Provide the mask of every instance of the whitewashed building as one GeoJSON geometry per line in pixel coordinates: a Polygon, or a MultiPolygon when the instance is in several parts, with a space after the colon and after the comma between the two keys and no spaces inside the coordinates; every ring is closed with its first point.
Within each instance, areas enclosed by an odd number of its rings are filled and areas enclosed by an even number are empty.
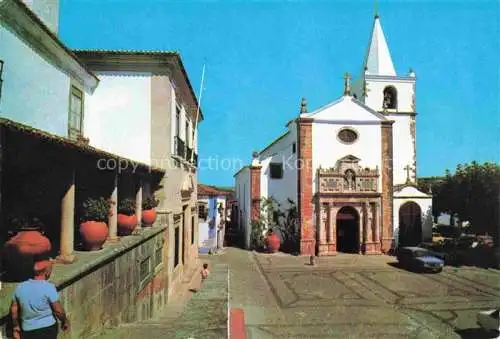
{"type": "Polygon", "coordinates": [[[398,75],[395,70],[378,14],[374,20],[371,36],[360,79],[351,86],[350,76],[346,73],[343,96],[311,112],[307,109],[307,102],[303,98],[299,116],[287,124],[286,132],[254,156],[252,163],[235,174],[237,198],[239,203],[240,225],[245,234],[246,244],[250,244],[250,221],[258,218],[261,197],[273,197],[286,209],[291,202],[298,204],[300,228],[300,254],[330,255],[339,252],[347,252],[372,254],[386,252],[399,245],[413,245],[432,237],[431,196],[418,190],[416,186],[416,115],[415,98],[416,74],[411,70],[405,75],[398,75]]]}

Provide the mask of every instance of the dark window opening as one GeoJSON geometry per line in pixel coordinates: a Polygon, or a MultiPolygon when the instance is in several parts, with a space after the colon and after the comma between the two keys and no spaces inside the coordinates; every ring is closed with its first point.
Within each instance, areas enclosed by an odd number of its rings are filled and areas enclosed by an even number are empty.
{"type": "Polygon", "coordinates": [[[195,218],[196,217],[192,216],[191,225],[192,226],[191,229],[191,244],[194,244],[195,242],[195,218]]]}
{"type": "Polygon", "coordinates": [[[175,135],[178,137],[179,137],[180,131],[180,109],[177,105],[176,107],[176,119],[175,123],[176,133],[175,135]]]}
{"type": "Polygon", "coordinates": [[[175,240],[174,253],[174,269],[179,263],[179,256],[180,238],[179,231],[180,227],[176,227],[175,229],[174,242],[175,240]]]}
{"type": "Polygon", "coordinates": [[[198,209],[198,215],[200,219],[206,220],[208,212],[205,204],[199,204],[198,209]]]}
{"type": "Polygon", "coordinates": [[[271,163],[270,166],[270,177],[273,179],[282,179],[283,177],[283,164],[281,163],[271,163]]]}
{"type": "Polygon", "coordinates": [[[159,266],[163,261],[163,249],[164,248],[160,247],[156,249],[155,254],[155,266],[159,266]]]}
{"type": "Polygon", "coordinates": [[[384,89],[383,94],[383,108],[386,109],[396,109],[397,107],[397,93],[396,89],[392,86],[389,86],[384,89]]]}
{"type": "Polygon", "coordinates": [[[292,153],[295,154],[296,152],[296,145],[295,141],[292,145],[292,153]]]}

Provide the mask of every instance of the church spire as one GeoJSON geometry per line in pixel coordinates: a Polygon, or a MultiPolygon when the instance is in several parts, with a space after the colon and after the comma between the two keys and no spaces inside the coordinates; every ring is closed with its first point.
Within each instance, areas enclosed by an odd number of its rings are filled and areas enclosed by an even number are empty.
{"type": "Polygon", "coordinates": [[[364,69],[365,74],[395,76],[396,74],[395,70],[389,50],[381,25],[378,13],[378,9],[375,9],[375,14],[372,32],[363,69],[364,69]]]}

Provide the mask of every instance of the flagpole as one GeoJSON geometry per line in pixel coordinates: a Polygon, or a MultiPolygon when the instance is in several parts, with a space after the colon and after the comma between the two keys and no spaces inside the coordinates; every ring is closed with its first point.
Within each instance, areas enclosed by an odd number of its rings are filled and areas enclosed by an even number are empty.
{"type": "Polygon", "coordinates": [[[193,147],[193,151],[191,153],[191,157],[190,161],[193,162],[194,158],[194,154],[195,148],[197,145],[197,141],[195,138],[197,135],[197,126],[199,118],[199,114],[200,110],[202,96],[203,90],[204,81],[205,69],[205,64],[203,64],[201,83],[199,91],[197,110],[195,123],[193,131],[193,143],[195,147],[193,147]]]}

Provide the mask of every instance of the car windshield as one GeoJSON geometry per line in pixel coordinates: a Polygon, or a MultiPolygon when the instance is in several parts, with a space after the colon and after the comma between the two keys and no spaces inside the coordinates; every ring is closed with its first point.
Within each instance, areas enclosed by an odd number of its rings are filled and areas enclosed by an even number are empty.
{"type": "Polygon", "coordinates": [[[414,252],[414,256],[416,257],[420,257],[427,256],[431,254],[429,251],[418,250],[414,252]]]}

